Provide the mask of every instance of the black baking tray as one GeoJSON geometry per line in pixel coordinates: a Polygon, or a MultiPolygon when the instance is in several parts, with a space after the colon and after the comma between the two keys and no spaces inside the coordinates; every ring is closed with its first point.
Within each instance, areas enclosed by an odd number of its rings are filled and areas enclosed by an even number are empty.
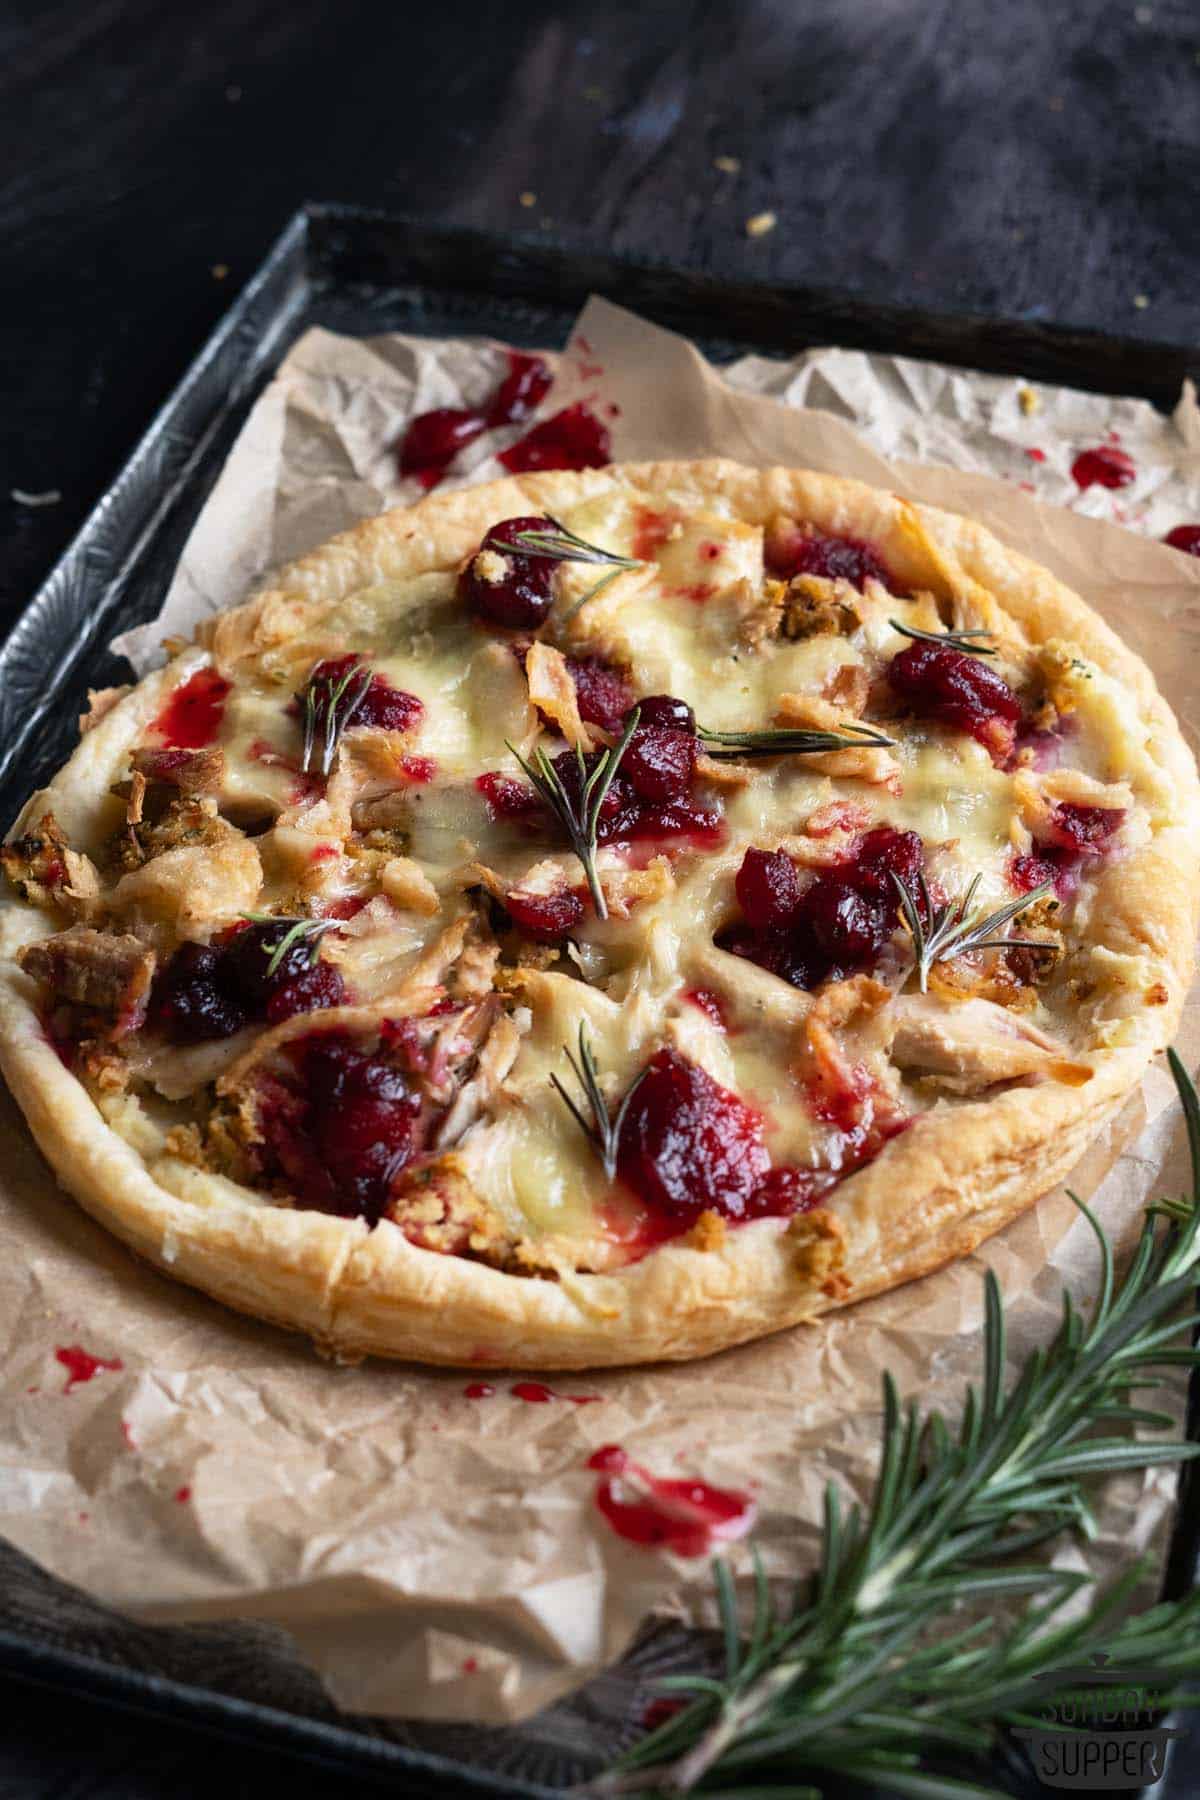
{"type": "MultiPolygon", "coordinates": [[[[581,303],[595,291],[691,336],[717,362],[745,352],[791,354],[819,342],[877,349],[1173,404],[1185,376],[1200,376],[1200,351],[1047,324],[888,308],[832,291],[721,280],[669,267],[330,204],[311,204],[297,214],[148,429],[136,450],[0,647],[0,819],[6,824],[72,748],[87,689],[128,678],[128,667],[106,648],[113,635],[158,613],[181,549],[252,404],[293,341],[312,325],[358,336],[394,330],[433,336],[483,333],[522,347],[562,345],[581,303]]],[[[656,1675],[704,1661],[706,1642],[670,1627],[649,1631],[619,1667],[519,1729],[408,1725],[339,1715],[281,1633],[260,1625],[165,1629],[137,1626],[56,1582],[0,1542],[0,1668],[12,1674],[308,1758],[421,1795],[473,1793],[550,1798],[596,1770],[635,1735],[656,1675]]],[[[1200,1475],[1186,1466],[1163,1587],[1172,1596],[1195,1580],[1200,1534],[1200,1475]]],[[[1196,1785],[1181,1769],[1155,1789],[1155,1800],[1191,1793],[1196,1785]]],[[[1192,1380],[1188,1434],[1200,1439],[1200,1381],[1192,1380]]],[[[1043,1791],[1006,1766],[1014,1791],[1043,1791]]]]}

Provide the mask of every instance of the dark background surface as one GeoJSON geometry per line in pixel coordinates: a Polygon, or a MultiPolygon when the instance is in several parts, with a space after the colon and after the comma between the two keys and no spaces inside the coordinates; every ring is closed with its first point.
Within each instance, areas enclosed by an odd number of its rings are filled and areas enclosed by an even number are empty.
{"type": "MultiPolygon", "coordinates": [[[[0,623],[23,605],[290,214],[306,199],[359,201],[436,220],[539,233],[551,242],[663,257],[721,276],[813,283],[881,302],[1088,326],[1139,338],[1187,344],[1197,338],[1197,205],[1200,165],[1200,11],[1193,0],[721,0],[612,0],[604,7],[519,0],[376,6],[361,0],[211,0],[201,8],[136,0],[27,0],[0,15],[0,306],[5,354],[0,422],[0,623]],[[775,231],[751,240],[744,221],[768,209],[778,216],[775,231]],[[57,504],[30,508],[11,489],[61,492],[57,504]],[[739,173],[715,169],[716,156],[739,158],[739,173]]],[[[14,1685],[0,1691],[0,1795],[108,1800],[257,1792],[274,1777],[298,1800],[354,1783],[14,1685]]]]}

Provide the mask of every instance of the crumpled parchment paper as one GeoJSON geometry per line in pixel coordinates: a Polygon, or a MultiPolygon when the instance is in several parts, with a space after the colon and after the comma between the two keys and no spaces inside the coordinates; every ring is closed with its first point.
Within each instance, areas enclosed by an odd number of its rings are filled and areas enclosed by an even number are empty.
{"type": "MultiPolygon", "coordinates": [[[[1060,1190],[962,1264],[831,1318],[691,1366],[612,1371],[559,1384],[597,1401],[524,1403],[498,1375],[490,1399],[465,1398],[465,1375],[380,1364],[330,1368],[300,1340],[236,1316],[141,1266],[58,1191],[7,1098],[0,1105],[0,1311],[8,1343],[0,1389],[0,1531],[53,1573],[142,1618],[177,1621],[254,1617],[286,1625],[344,1708],[381,1714],[503,1722],[526,1716],[616,1657],[651,1610],[711,1619],[708,1567],[636,1549],[613,1536],[594,1507],[590,1451],[618,1441],[652,1469],[751,1490],[760,1507],[755,1539],[773,1576],[794,1576],[812,1565],[825,1480],[860,1494],[869,1489],[878,1438],[880,1370],[890,1368],[902,1392],[951,1408],[978,1367],[984,1263],[996,1269],[1008,1302],[1013,1359],[1054,1331],[1062,1283],[1084,1297],[1095,1290],[1097,1261],[1091,1233],[1060,1190]],[[77,1345],[116,1365],[72,1386],[56,1350],[77,1345]]],[[[1024,384],[905,360],[830,349],[779,362],[750,356],[717,374],[686,341],[594,299],[571,335],[543,415],[582,396],[611,424],[614,459],[714,454],[831,469],[974,515],[1080,590],[1148,660],[1194,741],[1200,717],[1200,565],[1146,537],[1200,513],[1200,418],[1189,393],[1169,421],[1143,403],[1024,384]],[[1132,487],[1081,493],[1069,476],[1074,454],[1117,435],[1138,466],[1132,487]]],[[[120,641],[142,670],[165,634],[187,635],[199,616],[240,599],[263,572],[379,508],[418,497],[396,474],[393,446],[411,412],[484,399],[506,369],[502,345],[395,337],[355,341],[314,330],[297,344],[254,409],[187,546],[159,620],[120,641]]],[[[1167,1074],[1157,1068],[1073,1176],[1119,1243],[1128,1243],[1146,1198],[1183,1184],[1182,1140],[1167,1074]]],[[[1091,1561],[1102,1572],[1166,1541],[1174,1480],[1154,1471],[1107,1487],[1091,1561]]],[[[476,441],[455,468],[455,483],[503,473],[492,456],[520,427],[476,441]]],[[[1200,1057],[1195,1005],[1189,1006],[1179,1044],[1191,1067],[1200,1057]]]]}

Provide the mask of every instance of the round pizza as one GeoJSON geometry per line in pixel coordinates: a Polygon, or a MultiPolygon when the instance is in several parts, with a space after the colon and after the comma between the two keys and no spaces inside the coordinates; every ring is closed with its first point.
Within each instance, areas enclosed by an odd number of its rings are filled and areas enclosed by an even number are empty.
{"type": "Polygon", "coordinates": [[[880,1292],[965,1254],[1048,1191],[1120,1105],[1174,1029],[1190,975],[1200,876],[1197,771],[1147,669],[1075,594],[974,523],[840,478],[707,460],[535,474],[439,496],[365,522],[294,564],[132,689],[95,694],[76,753],[28,804],[1,854],[9,883],[0,918],[0,1060],[33,1132],[62,1183],[92,1215],[162,1269],[247,1313],[309,1333],[328,1354],[551,1369],[697,1357],[880,1292]]]}

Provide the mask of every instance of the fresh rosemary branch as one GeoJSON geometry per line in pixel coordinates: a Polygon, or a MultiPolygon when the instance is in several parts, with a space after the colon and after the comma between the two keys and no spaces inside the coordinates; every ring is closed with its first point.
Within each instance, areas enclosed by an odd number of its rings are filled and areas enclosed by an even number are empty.
{"type": "Polygon", "coordinates": [[[273,979],[292,947],[304,943],[311,964],[315,958],[320,941],[324,934],[335,927],[337,920],[306,917],[290,918],[286,916],[262,913],[242,913],[242,917],[251,923],[283,927],[283,934],[275,944],[264,944],[263,949],[268,958],[266,978],[273,979]]]}
{"type": "Polygon", "coordinates": [[[929,970],[940,961],[983,949],[1048,948],[1044,941],[996,935],[1017,916],[1055,890],[1051,880],[988,914],[971,906],[982,876],[976,873],[962,899],[934,907],[923,872],[918,874],[916,895],[893,871],[891,877],[898,895],[901,911],[910,932],[921,992],[926,992],[929,970]]]}
{"type": "Polygon", "coordinates": [[[581,1022],[578,1041],[579,1061],[565,1045],[564,1053],[586,1099],[590,1116],[574,1101],[557,1074],[551,1074],[550,1081],[600,1158],[606,1177],[610,1183],[615,1179],[620,1135],[628,1107],[647,1071],[643,1069],[628,1089],[615,1116],[610,1118],[608,1105],[599,1082],[598,1068],[587,1034],[585,1023],[581,1022]]]}
{"type": "Polygon", "coordinates": [[[509,540],[486,538],[482,547],[503,554],[510,554],[515,551],[524,556],[555,561],[613,565],[617,568],[626,570],[642,567],[641,562],[606,550],[589,542],[552,518],[553,531],[530,530],[517,533],[509,540]]]}
{"type": "Polygon", "coordinates": [[[1064,1695],[1079,1686],[1070,1668],[1099,1650],[1156,1671],[1172,1704],[1186,1697],[1180,1684],[1200,1674],[1200,1593],[1117,1622],[1143,1571],[1136,1566],[1072,1620],[1058,1617],[1063,1604],[1091,1580],[1086,1574],[1012,1560],[1070,1528],[1092,1532],[1089,1478],[1195,1458],[1200,1445],[1175,1439],[1135,1440],[1129,1428],[1170,1429],[1173,1419],[1130,1402],[1138,1392],[1160,1386],[1168,1369],[1200,1364],[1200,1348],[1190,1347],[1200,1263],[1200,1103],[1186,1071],[1173,1051],[1168,1058],[1183,1104],[1194,1174],[1191,1197],[1150,1206],[1130,1266],[1118,1282],[1110,1243],[1092,1214],[1077,1202],[1098,1237],[1101,1292],[1086,1319],[1064,1291],[1059,1331],[1006,1386],[1006,1330],[999,1284],[987,1273],[982,1379],[968,1389],[958,1428],[913,1401],[902,1411],[893,1379],[885,1373],[882,1453],[872,1503],[843,1512],[837,1488],[827,1488],[821,1563],[799,1603],[782,1613],[773,1607],[761,1564],[749,1636],[741,1630],[732,1576],[724,1563],[714,1565],[726,1647],[723,1677],[672,1677],[658,1685],[691,1696],[690,1703],[584,1791],[591,1795],[805,1795],[839,1794],[846,1778],[870,1779],[895,1794],[932,1800],[995,1794],[996,1789],[922,1773],[923,1755],[983,1756],[1005,1726],[1037,1725],[1037,1709],[1053,1705],[1059,1671],[1064,1695]],[[999,1630],[991,1617],[946,1629],[962,1601],[1034,1595],[1012,1626],[999,1630]]]}
{"type": "Polygon", "coordinates": [[[969,640],[981,638],[991,638],[995,633],[985,629],[948,630],[936,634],[902,624],[895,618],[888,621],[899,634],[913,640],[947,646],[969,654],[992,657],[998,653],[993,647],[974,643],[969,640]]]}
{"type": "Polygon", "coordinates": [[[633,708],[618,742],[601,752],[589,773],[582,747],[576,746],[580,789],[578,803],[568,792],[543,746],[536,746],[531,760],[526,760],[509,740],[506,745],[542,798],[561,823],[571,848],[583,865],[597,916],[602,921],[608,918],[607,906],[596,866],[597,830],[601,808],[639,719],[639,709],[633,708]]]}
{"type": "Polygon", "coordinates": [[[304,733],[301,767],[304,773],[330,774],[338,742],[359,709],[371,684],[372,676],[366,665],[355,664],[335,681],[328,677],[311,677],[304,691],[304,733]],[[314,769],[314,759],[320,765],[314,769]]]}
{"type": "Polygon", "coordinates": [[[891,747],[897,741],[871,728],[853,723],[847,723],[835,731],[784,728],[742,732],[716,732],[699,726],[698,734],[713,760],[727,760],[795,754],[809,754],[861,747],[891,747]]]}

